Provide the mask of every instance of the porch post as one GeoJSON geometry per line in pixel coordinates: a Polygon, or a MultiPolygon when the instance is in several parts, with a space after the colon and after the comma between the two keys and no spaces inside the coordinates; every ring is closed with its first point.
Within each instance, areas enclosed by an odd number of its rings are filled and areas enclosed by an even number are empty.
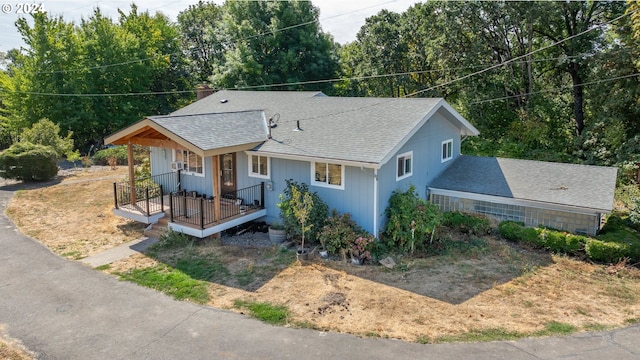
{"type": "Polygon", "coordinates": [[[214,219],[213,217],[214,222],[218,222],[220,220],[221,204],[221,186],[220,182],[221,178],[220,169],[219,159],[219,155],[212,155],[212,171],[213,177],[212,175],[214,198],[214,219]]]}
{"type": "Polygon", "coordinates": [[[127,144],[128,163],[129,177],[130,195],[131,203],[134,207],[137,202],[136,196],[135,181],[134,159],[133,154],[133,146],[130,141],[127,144]]]}

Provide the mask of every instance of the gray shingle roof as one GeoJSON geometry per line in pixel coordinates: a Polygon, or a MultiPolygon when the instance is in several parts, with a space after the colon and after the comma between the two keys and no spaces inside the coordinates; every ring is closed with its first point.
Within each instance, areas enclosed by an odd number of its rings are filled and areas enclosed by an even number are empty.
{"type": "Polygon", "coordinates": [[[147,118],[204,151],[214,149],[265,141],[267,133],[262,111],[249,111],[184,115],[152,116],[147,118]],[[215,128],[215,132],[209,131],[215,128]]]}
{"type": "Polygon", "coordinates": [[[220,91],[181,109],[170,115],[185,115],[234,111],[263,110],[267,118],[273,117],[278,126],[272,129],[272,139],[257,147],[256,151],[285,155],[300,156],[378,164],[385,162],[396,148],[426,120],[426,116],[443,106],[447,108],[449,116],[459,127],[464,134],[477,135],[477,130],[452,109],[441,98],[424,98],[410,99],[329,97],[319,92],[233,91],[220,91]],[[302,131],[294,131],[299,120],[302,131]]]}
{"type": "Polygon", "coordinates": [[[463,155],[459,157],[438,177],[428,186],[432,188],[457,191],[554,204],[601,210],[608,212],[612,209],[617,172],[618,168],[512,159],[483,157],[463,155]]]}

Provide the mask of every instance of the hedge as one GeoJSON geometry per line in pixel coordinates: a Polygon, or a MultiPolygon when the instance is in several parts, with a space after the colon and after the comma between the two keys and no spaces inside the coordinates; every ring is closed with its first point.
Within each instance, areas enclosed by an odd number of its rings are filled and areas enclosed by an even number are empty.
{"type": "Polygon", "coordinates": [[[603,263],[616,263],[626,258],[636,261],[640,258],[640,241],[634,242],[608,241],[605,239],[601,240],[584,236],[576,235],[561,231],[544,228],[526,228],[523,223],[511,221],[505,221],[500,223],[498,229],[501,236],[507,240],[525,244],[538,248],[545,249],[557,253],[561,253],[573,255],[578,255],[584,252],[590,260],[603,263]]]}

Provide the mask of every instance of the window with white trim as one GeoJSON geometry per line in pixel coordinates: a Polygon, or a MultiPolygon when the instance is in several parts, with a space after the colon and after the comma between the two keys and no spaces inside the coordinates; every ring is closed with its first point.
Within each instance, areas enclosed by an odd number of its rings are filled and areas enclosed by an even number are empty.
{"type": "Polygon", "coordinates": [[[396,165],[397,163],[396,179],[397,181],[412,176],[412,167],[413,169],[412,162],[413,153],[411,150],[410,152],[404,153],[397,156],[396,165]]]}
{"type": "Polygon", "coordinates": [[[270,178],[270,160],[267,156],[253,155],[249,155],[249,176],[254,177],[268,179],[270,178]]]}
{"type": "Polygon", "coordinates": [[[312,185],[341,189],[344,189],[344,166],[339,164],[316,162],[311,162],[312,180],[312,185]]]}
{"type": "Polygon", "coordinates": [[[174,152],[174,162],[181,162],[184,164],[184,168],[183,172],[187,174],[191,174],[200,176],[204,176],[204,163],[203,158],[199,155],[187,150],[179,150],[175,149],[174,152]]]}
{"type": "Polygon", "coordinates": [[[444,141],[442,143],[442,149],[441,162],[445,162],[453,158],[453,141],[454,140],[451,139],[444,141]]]}

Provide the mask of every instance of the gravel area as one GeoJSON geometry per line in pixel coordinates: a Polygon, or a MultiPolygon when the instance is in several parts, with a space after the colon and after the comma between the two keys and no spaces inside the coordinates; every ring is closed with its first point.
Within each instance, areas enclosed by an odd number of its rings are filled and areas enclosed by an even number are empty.
{"type": "Polygon", "coordinates": [[[244,247],[257,248],[267,248],[275,245],[269,239],[268,233],[260,232],[246,232],[240,235],[223,235],[221,238],[222,243],[226,245],[240,246],[244,247]]]}

